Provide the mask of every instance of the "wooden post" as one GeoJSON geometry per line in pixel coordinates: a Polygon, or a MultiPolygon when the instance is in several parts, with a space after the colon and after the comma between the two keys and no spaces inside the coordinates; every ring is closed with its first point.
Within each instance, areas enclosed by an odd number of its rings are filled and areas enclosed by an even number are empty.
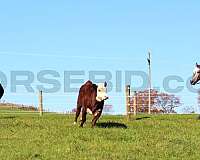
{"type": "Polygon", "coordinates": [[[126,85],[126,114],[128,121],[130,118],[130,85],[126,85]]]}
{"type": "Polygon", "coordinates": [[[41,117],[43,114],[43,100],[42,91],[39,91],[39,103],[38,110],[40,114],[41,117]]]}
{"type": "MultiPolygon", "coordinates": [[[[198,92],[198,108],[200,108],[200,89],[198,92]]],[[[199,114],[198,119],[200,119],[200,115],[199,114]]]]}
{"type": "Polygon", "coordinates": [[[137,93],[138,92],[134,91],[133,103],[134,115],[135,117],[137,113],[137,93]]]}
{"type": "Polygon", "coordinates": [[[151,86],[152,88],[151,83],[151,52],[149,49],[148,54],[148,62],[149,76],[149,98],[148,102],[149,100],[148,109],[148,113],[151,114],[151,86]]]}

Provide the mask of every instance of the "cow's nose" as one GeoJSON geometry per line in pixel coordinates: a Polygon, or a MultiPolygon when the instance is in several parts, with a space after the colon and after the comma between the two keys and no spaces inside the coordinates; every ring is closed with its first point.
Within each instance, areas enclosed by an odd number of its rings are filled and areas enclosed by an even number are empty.
{"type": "Polygon", "coordinates": [[[109,97],[105,97],[105,100],[109,99],[109,97]]]}

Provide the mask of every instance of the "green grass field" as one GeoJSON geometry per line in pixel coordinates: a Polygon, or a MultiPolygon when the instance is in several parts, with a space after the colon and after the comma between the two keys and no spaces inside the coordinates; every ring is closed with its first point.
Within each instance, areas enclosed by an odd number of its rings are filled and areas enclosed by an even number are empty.
{"type": "Polygon", "coordinates": [[[129,122],[122,116],[103,116],[98,123],[96,128],[92,129],[90,123],[91,118],[90,116],[85,127],[81,128],[73,125],[73,121],[74,117],[69,115],[64,115],[46,114],[42,117],[39,117],[38,114],[21,114],[17,112],[5,112],[3,109],[0,113],[0,160],[39,160],[41,159],[70,160],[132,160],[136,159],[140,160],[153,159],[151,160],[162,159],[166,159],[170,160],[177,159],[185,160],[192,159],[199,159],[200,155],[200,120],[197,120],[198,115],[153,115],[155,116],[142,115],[138,116],[129,122]]]}

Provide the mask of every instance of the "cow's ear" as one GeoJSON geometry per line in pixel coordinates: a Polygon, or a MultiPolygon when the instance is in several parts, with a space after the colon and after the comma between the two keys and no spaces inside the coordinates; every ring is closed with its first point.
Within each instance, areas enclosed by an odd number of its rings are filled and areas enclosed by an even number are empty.
{"type": "Polygon", "coordinates": [[[107,87],[107,82],[104,82],[104,87],[107,87]]]}
{"type": "Polygon", "coordinates": [[[196,61],[196,65],[198,68],[198,63],[196,61]]]}

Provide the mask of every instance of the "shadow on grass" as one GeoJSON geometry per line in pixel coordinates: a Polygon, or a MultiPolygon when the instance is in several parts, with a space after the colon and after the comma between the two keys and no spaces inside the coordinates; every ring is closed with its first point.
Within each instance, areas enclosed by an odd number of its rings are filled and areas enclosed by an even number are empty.
{"type": "Polygon", "coordinates": [[[150,119],[150,117],[139,117],[141,118],[136,118],[136,120],[141,120],[146,119],[150,119]]]}
{"type": "Polygon", "coordinates": [[[128,128],[125,124],[121,123],[111,122],[101,122],[103,123],[98,123],[97,122],[96,127],[101,128],[118,128],[127,129],[128,128]]]}
{"type": "Polygon", "coordinates": [[[0,119],[13,119],[17,117],[14,116],[8,116],[4,117],[0,117],[0,119]]]}

